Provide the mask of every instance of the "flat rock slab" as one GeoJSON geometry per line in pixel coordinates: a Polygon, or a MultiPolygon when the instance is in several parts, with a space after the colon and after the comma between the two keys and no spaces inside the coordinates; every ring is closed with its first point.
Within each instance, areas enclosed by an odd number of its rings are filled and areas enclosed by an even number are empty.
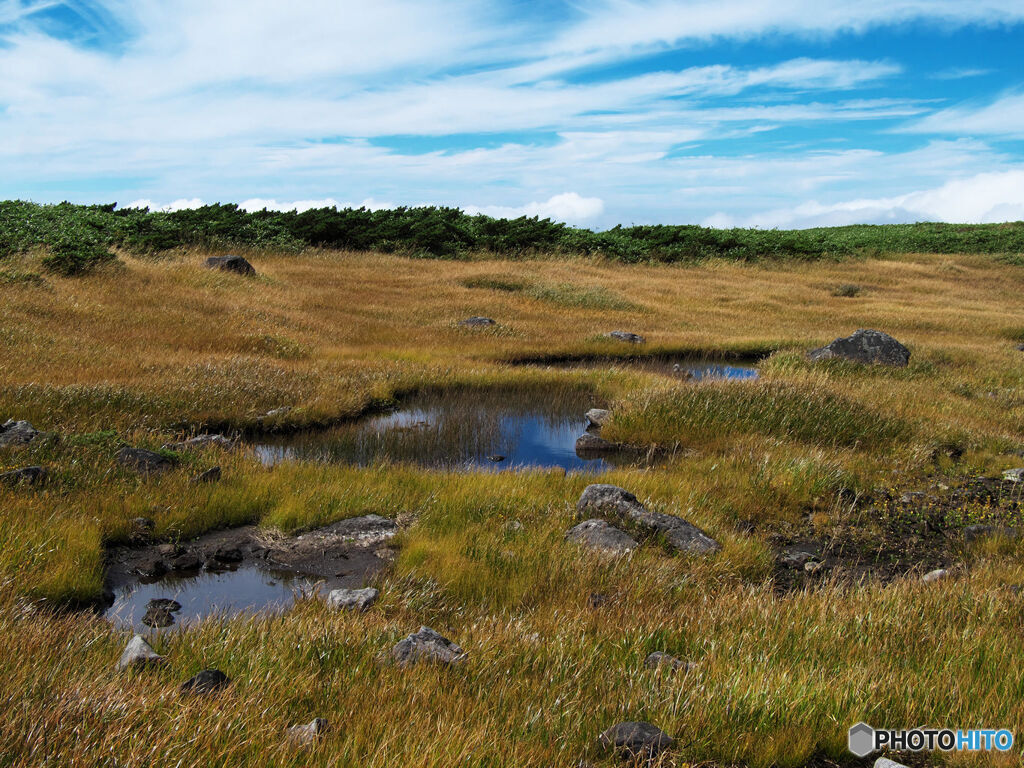
{"type": "Polygon", "coordinates": [[[330,607],[340,610],[352,610],[360,612],[364,612],[375,603],[379,596],[379,591],[374,588],[366,588],[362,589],[339,589],[331,591],[327,598],[327,603],[330,607]]]}
{"type": "Polygon", "coordinates": [[[0,446],[23,444],[29,443],[36,438],[39,433],[28,421],[19,421],[9,420],[0,425],[0,446]]]}
{"type": "Polygon", "coordinates": [[[648,511],[633,494],[619,487],[606,484],[592,484],[585,489],[577,504],[577,512],[581,515],[593,515],[608,517],[630,523],[645,533],[662,536],[669,545],[678,551],[696,554],[712,553],[721,549],[720,544],[696,526],[676,516],[648,511]]]}
{"type": "Polygon", "coordinates": [[[422,626],[417,632],[408,636],[396,644],[391,651],[391,656],[398,665],[405,666],[420,662],[439,664],[454,664],[463,661],[467,653],[459,646],[428,627],[422,626]]]}
{"type": "Polygon", "coordinates": [[[839,358],[862,364],[877,364],[898,367],[905,367],[909,364],[910,354],[909,350],[894,338],[880,331],[861,328],[850,336],[838,338],[827,345],[810,351],[807,357],[812,361],[820,361],[839,358]]]}
{"type": "Polygon", "coordinates": [[[210,694],[218,692],[224,688],[230,683],[230,680],[221,670],[211,669],[201,671],[181,685],[180,690],[182,694],[210,694]]]}
{"type": "Polygon", "coordinates": [[[645,337],[636,333],[618,330],[606,333],[606,337],[619,341],[634,344],[642,344],[646,342],[645,337]]]}
{"type": "Polygon", "coordinates": [[[8,486],[27,485],[38,485],[43,483],[47,475],[46,470],[40,466],[28,466],[0,474],[0,483],[8,486]]]}
{"type": "Polygon", "coordinates": [[[637,548],[638,544],[636,540],[623,531],[610,525],[602,519],[589,519],[575,526],[566,533],[566,539],[577,542],[586,548],[601,554],[605,554],[613,556],[625,555],[637,548]]]}
{"type": "Polygon", "coordinates": [[[165,472],[173,468],[177,462],[168,457],[150,450],[128,446],[124,446],[118,450],[116,456],[117,462],[122,466],[144,475],[157,474],[165,472]]]}
{"type": "Polygon", "coordinates": [[[240,256],[228,254],[223,256],[206,258],[204,265],[207,269],[211,269],[228,272],[245,276],[254,276],[256,271],[250,263],[244,258],[240,256]]]}
{"type": "Polygon", "coordinates": [[[598,736],[599,744],[605,748],[630,757],[653,757],[673,744],[673,738],[657,727],[647,722],[622,722],[612,726],[598,736]]]}
{"type": "Polygon", "coordinates": [[[161,664],[165,662],[165,657],[158,655],[142,636],[136,634],[128,643],[117,663],[118,670],[161,664]]]}

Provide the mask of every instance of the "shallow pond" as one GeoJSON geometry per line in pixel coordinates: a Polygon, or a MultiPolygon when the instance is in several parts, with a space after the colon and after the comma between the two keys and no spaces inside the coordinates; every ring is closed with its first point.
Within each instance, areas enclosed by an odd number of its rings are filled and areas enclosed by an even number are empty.
{"type": "Polygon", "coordinates": [[[155,599],[172,599],[181,605],[180,610],[173,611],[173,626],[189,623],[210,615],[231,615],[245,611],[253,612],[283,610],[292,604],[297,596],[310,593],[317,589],[315,580],[285,571],[269,571],[250,565],[242,565],[236,569],[216,572],[203,571],[192,575],[167,575],[151,582],[141,581],[119,587],[114,591],[114,601],[105,614],[115,625],[141,632],[150,632],[156,628],[147,626],[143,621],[149,602],[155,599]]]}
{"type": "Polygon", "coordinates": [[[346,463],[364,466],[380,462],[411,463],[432,468],[500,471],[527,467],[560,468],[570,471],[596,472],[639,462],[636,455],[579,456],[574,445],[587,426],[586,411],[595,405],[590,396],[578,392],[542,391],[534,393],[492,392],[462,390],[411,398],[395,411],[322,431],[260,439],[252,445],[261,461],[268,466],[290,460],[346,463]]]}
{"type": "Polygon", "coordinates": [[[577,359],[558,361],[542,364],[552,367],[564,369],[588,370],[595,369],[632,369],[674,377],[683,380],[724,380],[747,381],[759,378],[757,366],[758,360],[751,358],[740,358],[732,359],[677,357],[638,356],[632,357],[577,359]]]}

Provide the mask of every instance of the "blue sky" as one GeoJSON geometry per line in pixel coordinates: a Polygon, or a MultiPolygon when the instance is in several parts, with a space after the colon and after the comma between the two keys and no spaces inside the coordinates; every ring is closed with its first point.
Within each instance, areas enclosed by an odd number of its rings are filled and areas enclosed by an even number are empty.
{"type": "Polygon", "coordinates": [[[719,226],[790,227],[917,220],[995,221],[1024,220],[1024,0],[542,0],[376,0],[372,3],[317,0],[164,0],[0,0],[0,198],[181,206],[217,201],[260,207],[451,205],[495,215],[542,215],[594,228],[636,223],[697,223],[719,226]]]}

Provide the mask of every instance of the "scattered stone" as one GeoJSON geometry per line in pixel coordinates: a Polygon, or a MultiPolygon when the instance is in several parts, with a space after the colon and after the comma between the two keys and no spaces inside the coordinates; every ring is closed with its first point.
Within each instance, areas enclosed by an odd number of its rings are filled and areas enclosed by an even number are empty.
{"type": "Polygon", "coordinates": [[[605,334],[605,337],[628,343],[637,344],[645,343],[646,338],[638,334],[619,330],[616,330],[605,334]]]}
{"type": "Polygon", "coordinates": [[[152,532],[154,528],[154,522],[152,519],[145,517],[136,517],[131,521],[134,528],[140,532],[152,532]]]}
{"type": "Polygon", "coordinates": [[[117,670],[161,664],[165,662],[165,658],[157,654],[154,650],[142,636],[136,634],[128,643],[117,664],[117,670]]]}
{"type": "Polygon", "coordinates": [[[28,466],[0,474],[0,483],[10,486],[15,486],[23,484],[28,485],[39,485],[46,479],[47,473],[43,467],[39,466],[28,466]]]}
{"type": "Polygon", "coordinates": [[[237,563],[243,561],[243,555],[241,551],[238,547],[228,546],[218,546],[212,554],[212,558],[223,563],[237,563]]]}
{"type": "Polygon", "coordinates": [[[591,484],[585,488],[577,504],[577,511],[580,515],[593,514],[630,519],[635,515],[646,511],[644,507],[633,494],[617,486],[606,484],[591,484]]]}
{"type": "Polygon", "coordinates": [[[339,589],[333,590],[328,594],[327,603],[330,607],[340,610],[353,610],[364,612],[375,603],[379,596],[379,591],[374,588],[365,588],[363,589],[339,589]]]}
{"type": "Polygon", "coordinates": [[[925,583],[933,583],[948,578],[950,575],[949,571],[945,569],[936,569],[924,575],[921,580],[925,583]]]}
{"type": "Polygon", "coordinates": [[[630,757],[639,757],[652,758],[673,743],[673,739],[663,731],[650,723],[642,722],[623,722],[610,727],[599,736],[598,740],[601,746],[630,757]]]}
{"type": "Polygon", "coordinates": [[[392,648],[391,655],[399,666],[406,666],[420,661],[441,664],[452,664],[462,662],[466,657],[466,652],[459,646],[428,627],[422,626],[418,632],[410,635],[399,642],[392,648]]]}
{"type": "Polygon", "coordinates": [[[1015,468],[1004,471],[1002,474],[1003,480],[1016,483],[1024,482],[1024,468],[1015,468]]]}
{"type": "Polygon", "coordinates": [[[592,592],[588,598],[588,602],[591,608],[596,609],[603,606],[609,602],[609,597],[602,593],[592,592]]]}
{"type": "Polygon", "coordinates": [[[619,449],[617,445],[597,435],[590,432],[584,432],[581,436],[577,438],[575,445],[575,450],[577,454],[614,452],[619,449]]]}
{"type": "Polygon", "coordinates": [[[164,557],[175,557],[183,552],[183,550],[179,545],[172,543],[159,544],[156,550],[158,554],[164,557]]]}
{"type": "Polygon", "coordinates": [[[803,569],[805,572],[812,575],[817,573],[825,568],[825,564],[823,561],[814,560],[804,563],[803,569]]]}
{"type": "Polygon", "coordinates": [[[197,475],[192,478],[192,483],[198,485],[200,484],[215,483],[220,481],[222,474],[221,466],[215,466],[197,475]]]}
{"type": "Polygon", "coordinates": [[[585,415],[590,425],[599,428],[605,425],[611,417],[611,413],[609,410],[595,408],[587,411],[585,415]]]}
{"type": "Polygon", "coordinates": [[[1016,350],[1024,352],[1024,343],[1021,343],[1016,345],[1016,350]]]}
{"type": "Polygon", "coordinates": [[[188,571],[197,570],[201,568],[203,564],[202,560],[194,553],[189,551],[186,551],[171,560],[169,564],[171,569],[177,571],[188,571]]]}
{"type": "Polygon", "coordinates": [[[397,559],[397,553],[395,549],[388,547],[384,547],[374,550],[373,554],[379,559],[385,562],[392,563],[397,559]]]}
{"type": "Polygon", "coordinates": [[[461,326],[472,327],[483,327],[496,325],[496,321],[489,317],[475,316],[463,320],[459,323],[461,326]]]}
{"type": "Polygon", "coordinates": [[[627,554],[635,549],[639,545],[631,536],[600,519],[589,519],[575,526],[566,533],[566,539],[577,542],[591,550],[603,554],[615,556],[627,554]]]}
{"type": "Polygon", "coordinates": [[[215,669],[209,669],[201,671],[181,685],[180,690],[182,694],[210,694],[218,692],[229,684],[230,680],[223,672],[215,669]]]}
{"type": "Polygon", "coordinates": [[[328,726],[328,720],[321,718],[316,718],[308,724],[294,726],[287,728],[287,734],[290,739],[302,745],[308,745],[316,742],[323,732],[325,732],[328,726]]]}
{"type": "Polygon", "coordinates": [[[227,450],[234,447],[234,441],[221,434],[203,434],[182,441],[167,443],[162,446],[165,450],[181,451],[202,449],[213,446],[227,450]]]}
{"type": "Polygon", "coordinates": [[[214,269],[246,276],[254,276],[256,272],[252,265],[244,258],[240,256],[228,254],[224,256],[206,258],[205,267],[208,269],[214,269]]]}
{"type": "Polygon", "coordinates": [[[905,505],[910,505],[922,502],[925,498],[924,492],[908,492],[901,494],[899,499],[899,503],[905,505]]]}
{"type": "Polygon", "coordinates": [[[815,548],[808,548],[799,545],[784,549],[777,558],[779,565],[783,567],[798,570],[805,569],[807,564],[818,559],[819,555],[815,548]]]}
{"type": "Polygon", "coordinates": [[[974,524],[965,527],[963,531],[965,542],[970,543],[981,538],[999,535],[1013,539],[1018,537],[1019,533],[1016,528],[1005,526],[999,526],[988,524],[974,524]]]}
{"type": "Polygon", "coordinates": [[[666,669],[673,672],[680,671],[689,672],[697,667],[696,662],[688,662],[661,651],[657,651],[650,654],[645,661],[645,667],[662,670],[666,669]]]}
{"type": "Polygon", "coordinates": [[[907,766],[884,757],[878,757],[874,763],[872,768],[909,768],[907,766]]]}
{"type": "Polygon", "coordinates": [[[39,433],[28,421],[19,421],[10,420],[0,425],[0,446],[30,443],[39,433]]]}
{"type": "Polygon", "coordinates": [[[263,419],[280,417],[289,413],[293,410],[292,406],[283,406],[271,410],[267,412],[260,418],[263,419]]]}
{"type": "Polygon", "coordinates": [[[507,458],[503,455],[494,454],[496,455],[491,455],[487,456],[488,461],[490,461],[494,463],[498,463],[502,462],[507,458]]]}
{"type": "Polygon", "coordinates": [[[136,565],[135,572],[145,578],[158,578],[167,572],[167,565],[165,561],[158,556],[151,556],[141,559],[136,565]]]}
{"type": "Polygon", "coordinates": [[[809,359],[814,362],[836,358],[841,358],[863,364],[877,364],[901,367],[905,367],[909,364],[910,354],[909,350],[895,339],[887,334],[876,330],[860,329],[850,336],[838,338],[823,347],[811,350],[808,354],[809,359]]]}
{"type": "Polygon", "coordinates": [[[152,451],[128,446],[124,446],[118,451],[116,456],[118,463],[143,475],[162,473],[172,468],[177,463],[173,459],[152,451]]]}

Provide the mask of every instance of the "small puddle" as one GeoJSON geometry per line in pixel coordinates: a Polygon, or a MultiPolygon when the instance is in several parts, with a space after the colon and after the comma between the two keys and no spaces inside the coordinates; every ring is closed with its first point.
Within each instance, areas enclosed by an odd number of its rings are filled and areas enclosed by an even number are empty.
{"type": "Polygon", "coordinates": [[[143,620],[151,600],[172,599],[182,607],[172,612],[173,623],[168,626],[185,625],[209,616],[253,612],[283,610],[292,604],[296,598],[318,590],[317,580],[286,571],[266,570],[250,565],[244,565],[236,569],[217,572],[202,572],[191,575],[172,574],[153,581],[139,581],[116,590],[114,602],[105,614],[116,626],[141,632],[150,632],[161,627],[148,626],[143,620]]]}
{"type": "Polygon", "coordinates": [[[737,358],[733,359],[645,356],[615,358],[609,357],[564,360],[539,363],[522,363],[528,365],[544,365],[556,368],[571,370],[618,369],[629,369],[664,375],[685,380],[725,380],[746,381],[759,379],[757,360],[752,358],[737,358]]]}
{"type": "Polygon", "coordinates": [[[394,411],[330,429],[284,436],[260,438],[252,447],[265,466],[295,460],[350,464],[365,466],[383,462],[409,463],[436,469],[501,471],[525,468],[561,468],[567,471],[595,472],[642,463],[636,454],[577,455],[576,439],[585,432],[588,423],[584,413],[595,405],[590,397],[577,391],[540,391],[529,393],[460,390],[414,397],[394,411]]]}

